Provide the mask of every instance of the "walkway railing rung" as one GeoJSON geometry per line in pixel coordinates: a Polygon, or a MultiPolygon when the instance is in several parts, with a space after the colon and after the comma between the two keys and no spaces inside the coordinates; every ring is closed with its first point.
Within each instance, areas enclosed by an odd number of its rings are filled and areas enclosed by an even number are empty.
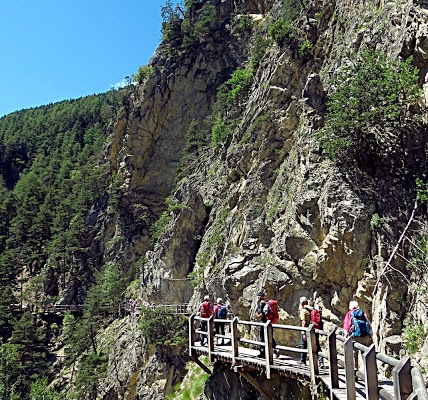
{"type": "Polygon", "coordinates": [[[307,349],[303,349],[295,347],[284,346],[280,345],[276,345],[275,349],[287,351],[291,352],[295,352],[308,354],[308,350],[307,349]]]}
{"type": "Polygon", "coordinates": [[[253,340],[242,338],[241,339],[240,337],[239,342],[244,343],[256,345],[264,345],[264,342],[261,342],[253,340]]]}

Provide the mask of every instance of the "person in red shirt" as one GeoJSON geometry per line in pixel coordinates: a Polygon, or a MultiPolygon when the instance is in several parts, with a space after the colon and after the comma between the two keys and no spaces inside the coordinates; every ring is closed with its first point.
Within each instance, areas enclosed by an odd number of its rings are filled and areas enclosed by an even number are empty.
{"type": "MultiPolygon", "coordinates": [[[[209,295],[204,295],[204,300],[201,304],[199,308],[199,315],[204,318],[208,318],[212,315],[213,311],[213,308],[210,302],[210,300],[209,295]]],[[[200,334],[200,344],[203,345],[207,342],[207,336],[204,334],[200,334]]],[[[202,331],[207,331],[207,321],[201,321],[201,327],[200,327],[202,331]]]]}

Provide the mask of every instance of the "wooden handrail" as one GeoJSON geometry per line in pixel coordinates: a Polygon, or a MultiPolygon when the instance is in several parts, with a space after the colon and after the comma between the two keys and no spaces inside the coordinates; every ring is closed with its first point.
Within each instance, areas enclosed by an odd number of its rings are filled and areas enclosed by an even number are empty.
{"type": "MultiPolygon", "coordinates": [[[[318,355],[322,357],[328,361],[329,366],[328,370],[330,393],[330,400],[334,397],[332,393],[339,388],[339,364],[345,367],[347,399],[356,399],[356,393],[354,362],[354,352],[359,350],[362,354],[364,373],[358,372],[365,384],[366,398],[372,400],[379,400],[379,395],[387,399],[400,399],[414,398],[420,400],[428,400],[428,393],[425,387],[422,375],[419,369],[411,366],[407,358],[399,360],[381,353],[376,353],[374,344],[368,347],[356,342],[351,338],[345,338],[334,331],[330,332],[315,329],[313,325],[307,328],[289,325],[275,324],[241,320],[236,317],[231,320],[204,318],[193,314],[189,320],[189,347],[191,356],[195,356],[196,350],[201,351],[201,347],[196,345],[195,338],[195,333],[202,333],[207,336],[209,345],[208,353],[211,360],[215,360],[218,350],[214,350],[214,333],[212,328],[207,331],[197,330],[195,324],[195,320],[208,321],[213,326],[214,322],[222,322],[230,326],[230,335],[216,335],[218,337],[231,339],[230,346],[231,350],[221,349],[220,353],[230,352],[235,371],[242,371],[237,367],[243,358],[238,354],[246,349],[239,346],[240,343],[264,347],[264,355],[259,362],[254,361],[255,365],[265,370],[268,380],[276,369],[273,357],[272,340],[274,330],[284,330],[306,332],[308,340],[308,349],[303,349],[284,343],[277,343],[276,349],[308,355],[309,367],[309,378],[315,391],[319,377],[318,355]],[[391,393],[387,386],[379,387],[376,359],[393,367],[393,377],[394,393],[391,393]],[[238,326],[250,326],[264,329],[264,341],[255,340],[246,338],[239,338],[238,326]],[[315,334],[326,336],[327,353],[317,352],[315,334]],[[344,362],[338,359],[337,343],[341,343],[344,347],[344,362]]],[[[229,359],[222,356],[223,361],[229,359]]],[[[307,367],[303,371],[308,371],[307,367]]]]}

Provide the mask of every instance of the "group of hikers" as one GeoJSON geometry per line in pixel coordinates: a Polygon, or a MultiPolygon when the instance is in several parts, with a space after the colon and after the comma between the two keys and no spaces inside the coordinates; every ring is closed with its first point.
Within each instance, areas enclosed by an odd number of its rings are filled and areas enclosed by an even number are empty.
{"type": "Polygon", "coordinates": [[[123,303],[122,301],[124,311],[127,312],[134,313],[135,309],[136,309],[140,307],[140,301],[137,299],[135,300],[129,297],[128,298],[124,298],[123,303]]]}
{"type": "MultiPolygon", "coordinates": [[[[368,317],[366,313],[360,309],[357,301],[350,301],[349,305],[349,309],[343,320],[343,329],[346,337],[352,337],[354,341],[362,344],[368,347],[373,343],[372,336],[372,328],[368,317]]],[[[228,318],[231,314],[231,310],[230,305],[224,305],[222,299],[218,298],[216,304],[211,305],[209,295],[205,295],[203,301],[199,307],[198,312],[202,318],[209,318],[212,314],[214,317],[214,332],[218,337],[217,344],[219,345],[224,343],[225,329],[225,324],[219,320],[228,318]]],[[[316,330],[323,330],[322,308],[318,306],[310,306],[307,297],[301,297],[299,303],[299,319],[302,327],[306,328],[312,324],[316,330]]],[[[269,320],[273,325],[279,320],[277,300],[271,299],[265,300],[266,293],[262,291],[257,294],[257,305],[255,316],[258,322],[266,323],[269,320]]],[[[301,336],[301,349],[307,349],[307,338],[306,331],[302,331],[301,336]]],[[[264,327],[260,325],[258,328],[258,342],[264,342],[264,327]]],[[[321,350],[319,338],[319,332],[315,331],[316,345],[318,354],[321,350]]],[[[204,346],[207,342],[207,338],[206,334],[200,334],[200,344],[204,346]]],[[[302,352],[300,358],[300,364],[306,364],[307,352],[302,352]]],[[[207,320],[201,320],[201,331],[207,331],[207,320]]],[[[319,355],[318,362],[320,367],[324,367],[323,357],[319,355]]],[[[278,356],[279,352],[276,348],[276,343],[273,338],[274,355],[278,356]]],[[[265,357],[264,346],[260,344],[260,356],[265,357]]],[[[355,352],[355,368],[358,368],[358,352],[355,352]]]]}

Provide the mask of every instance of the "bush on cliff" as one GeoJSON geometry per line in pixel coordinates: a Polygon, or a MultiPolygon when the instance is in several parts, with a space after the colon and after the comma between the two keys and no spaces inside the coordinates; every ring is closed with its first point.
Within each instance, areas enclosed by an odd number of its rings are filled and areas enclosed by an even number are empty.
{"type": "Polygon", "coordinates": [[[171,347],[184,347],[188,345],[188,321],[187,317],[183,315],[175,314],[171,311],[163,309],[153,308],[148,307],[142,309],[141,313],[140,328],[148,344],[152,344],[171,347]]]}
{"type": "Polygon", "coordinates": [[[360,52],[348,66],[344,67],[332,84],[333,90],[329,97],[327,105],[328,109],[325,119],[325,126],[318,135],[321,146],[329,157],[341,161],[356,159],[367,156],[373,158],[386,156],[395,148],[399,146],[400,130],[404,118],[408,116],[409,106],[413,105],[420,99],[421,91],[418,85],[418,70],[411,65],[411,57],[404,61],[392,60],[383,52],[367,49],[360,52]]]}

